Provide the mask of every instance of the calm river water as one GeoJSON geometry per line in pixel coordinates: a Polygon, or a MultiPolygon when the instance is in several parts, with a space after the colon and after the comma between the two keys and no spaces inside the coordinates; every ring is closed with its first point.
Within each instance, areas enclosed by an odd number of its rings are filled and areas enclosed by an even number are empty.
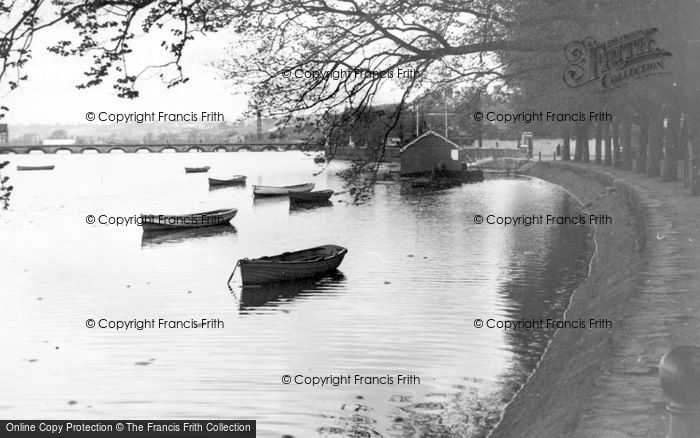
{"type": "Polygon", "coordinates": [[[181,418],[256,419],[260,437],[360,437],[479,436],[497,420],[503,407],[538,362],[551,331],[514,332],[474,327],[474,319],[560,318],[573,289],[585,278],[591,248],[589,228],[580,226],[509,227],[474,224],[474,215],[574,214],[577,203],[561,189],[541,181],[524,179],[489,179],[484,183],[431,192],[413,190],[398,183],[377,184],[371,202],[353,207],[343,195],[334,197],[332,206],[291,212],[286,198],[253,201],[251,184],[283,185],[313,181],[320,188],[342,189],[338,162],[319,175],[311,158],[299,152],[202,154],[54,155],[2,156],[12,162],[7,173],[15,187],[9,211],[0,211],[2,305],[0,309],[0,418],[176,419],[181,418]],[[268,255],[328,243],[343,245],[350,250],[338,273],[320,281],[276,288],[240,289],[237,274],[229,291],[226,282],[238,258],[268,255]],[[86,215],[129,216],[145,213],[185,213],[229,206],[240,209],[232,226],[194,233],[144,236],[139,226],[87,225],[86,215]],[[226,327],[218,329],[157,329],[119,331],[85,327],[88,318],[110,320],[220,318],[226,327]],[[393,377],[395,383],[322,386],[282,383],[282,376],[348,376],[393,377]],[[209,176],[248,175],[248,186],[208,190],[207,174],[184,174],[183,166],[211,165],[209,176]],[[15,172],[15,165],[56,164],[54,172],[15,172]],[[418,376],[421,384],[396,384],[397,374],[418,376]]]}

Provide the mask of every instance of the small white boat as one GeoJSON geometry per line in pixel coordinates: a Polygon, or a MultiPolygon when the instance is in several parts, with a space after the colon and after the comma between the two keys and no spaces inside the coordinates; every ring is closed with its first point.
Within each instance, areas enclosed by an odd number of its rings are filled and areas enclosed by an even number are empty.
{"type": "Polygon", "coordinates": [[[306,183],[308,184],[303,184],[287,186],[271,186],[253,185],[253,190],[254,196],[285,196],[290,194],[288,193],[301,193],[308,192],[312,191],[315,186],[315,183],[306,183]]]}

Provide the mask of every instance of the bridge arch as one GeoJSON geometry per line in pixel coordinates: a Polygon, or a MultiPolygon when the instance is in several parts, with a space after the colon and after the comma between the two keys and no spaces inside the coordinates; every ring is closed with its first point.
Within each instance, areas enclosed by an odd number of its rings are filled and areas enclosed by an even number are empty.
{"type": "Polygon", "coordinates": [[[7,148],[0,148],[0,154],[17,154],[17,152],[15,150],[7,148]]]}
{"type": "Polygon", "coordinates": [[[177,149],[173,147],[169,146],[167,147],[162,148],[157,152],[164,153],[176,153],[177,151],[177,149]]]}
{"type": "Polygon", "coordinates": [[[270,145],[269,145],[262,147],[262,151],[277,151],[278,149],[278,147],[270,145]]]}
{"type": "Polygon", "coordinates": [[[138,147],[140,148],[136,149],[135,153],[150,153],[152,152],[150,148],[146,147],[138,147]]]}
{"type": "Polygon", "coordinates": [[[109,154],[116,153],[126,153],[126,151],[124,148],[118,147],[115,147],[108,149],[107,153],[111,153],[109,154]]]}
{"type": "Polygon", "coordinates": [[[85,148],[82,150],[82,154],[99,154],[99,150],[97,148],[89,147],[87,148],[85,148]]]}
{"type": "Polygon", "coordinates": [[[213,149],[213,152],[226,152],[229,150],[226,147],[222,146],[218,146],[213,149]]]}
{"type": "Polygon", "coordinates": [[[245,151],[249,152],[253,152],[254,150],[252,147],[248,146],[240,146],[235,149],[236,152],[245,151]]]}
{"type": "Polygon", "coordinates": [[[187,147],[186,152],[191,153],[195,153],[206,152],[201,147],[197,146],[192,146],[188,148],[187,147]]]}
{"type": "Polygon", "coordinates": [[[69,148],[58,148],[53,152],[56,154],[67,154],[65,153],[72,154],[73,152],[73,150],[69,148]]]}
{"type": "Polygon", "coordinates": [[[36,147],[38,148],[33,148],[29,149],[27,153],[30,154],[45,154],[45,151],[41,148],[36,147]]]}

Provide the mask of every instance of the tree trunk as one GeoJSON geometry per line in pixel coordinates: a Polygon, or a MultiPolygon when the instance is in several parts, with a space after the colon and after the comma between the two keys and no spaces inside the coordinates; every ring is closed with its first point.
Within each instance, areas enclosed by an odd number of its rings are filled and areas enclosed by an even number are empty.
{"type": "Polygon", "coordinates": [[[674,181],[678,179],[678,167],[677,163],[679,158],[681,145],[680,146],[681,114],[677,107],[671,107],[668,117],[668,123],[667,142],[664,151],[664,164],[663,181],[674,181]]]}
{"type": "Polygon", "coordinates": [[[647,170],[647,176],[652,177],[656,177],[660,175],[660,162],[662,154],[663,144],[663,115],[659,109],[654,109],[650,117],[650,128],[648,149],[647,170]]]}
{"type": "Polygon", "coordinates": [[[612,125],[612,140],[613,144],[612,159],[612,163],[614,167],[620,167],[621,163],[620,156],[620,137],[619,139],[620,123],[613,120],[612,125]]]}
{"type": "Polygon", "coordinates": [[[689,141],[688,122],[688,115],[683,113],[679,137],[679,151],[678,159],[688,160],[690,157],[690,152],[688,148],[689,141]]]}
{"type": "Polygon", "coordinates": [[[590,162],[590,158],[588,130],[588,124],[584,123],[579,123],[578,127],[577,142],[577,148],[580,144],[580,150],[582,161],[587,163],[590,162]]]}
{"type": "Polygon", "coordinates": [[[647,150],[649,142],[649,118],[647,114],[643,113],[640,118],[640,143],[637,149],[637,168],[634,170],[637,172],[646,172],[647,164],[647,150]]]}
{"type": "Polygon", "coordinates": [[[631,170],[633,166],[632,160],[633,158],[632,152],[631,137],[631,120],[628,114],[622,121],[620,134],[621,138],[622,150],[622,167],[627,170],[631,170]]]}
{"type": "Polygon", "coordinates": [[[582,161],[582,155],[583,157],[582,149],[583,151],[581,140],[581,123],[576,123],[574,130],[575,142],[574,161],[582,161]]]}
{"type": "Polygon", "coordinates": [[[568,126],[564,129],[563,138],[562,162],[563,161],[570,161],[571,157],[570,144],[570,131],[568,126]]]}
{"type": "Polygon", "coordinates": [[[602,149],[603,125],[603,123],[596,123],[595,144],[595,164],[601,164],[602,160],[602,155],[601,157],[602,149]]]}
{"type": "Polygon", "coordinates": [[[611,129],[610,123],[606,122],[603,125],[603,134],[605,155],[604,160],[604,166],[611,166],[612,162],[612,141],[611,132],[610,127],[611,129]]]}
{"type": "Polygon", "coordinates": [[[690,177],[691,191],[691,195],[695,196],[700,195],[700,181],[698,181],[698,172],[700,169],[697,168],[698,160],[700,156],[700,132],[698,124],[697,115],[690,113],[692,114],[686,114],[684,122],[686,133],[687,131],[687,142],[690,177]]]}

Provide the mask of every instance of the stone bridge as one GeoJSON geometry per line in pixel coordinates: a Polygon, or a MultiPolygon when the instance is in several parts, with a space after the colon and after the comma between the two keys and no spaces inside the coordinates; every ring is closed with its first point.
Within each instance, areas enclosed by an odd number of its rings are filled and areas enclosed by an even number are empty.
{"type": "Polygon", "coordinates": [[[0,146],[0,154],[28,154],[35,151],[50,154],[54,154],[60,152],[79,153],[92,152],[103,153],[120,152],[127,153],[148,152],[152,153],[169,152],[215,152],[264,151],[311,150],[320,148],[313,144],[299,143],[279,143],[273,142],[265,143],[191,143],[175,144],[171,143],[151,144],[84,144],[62,145],[7,145],[0,146]]]}

